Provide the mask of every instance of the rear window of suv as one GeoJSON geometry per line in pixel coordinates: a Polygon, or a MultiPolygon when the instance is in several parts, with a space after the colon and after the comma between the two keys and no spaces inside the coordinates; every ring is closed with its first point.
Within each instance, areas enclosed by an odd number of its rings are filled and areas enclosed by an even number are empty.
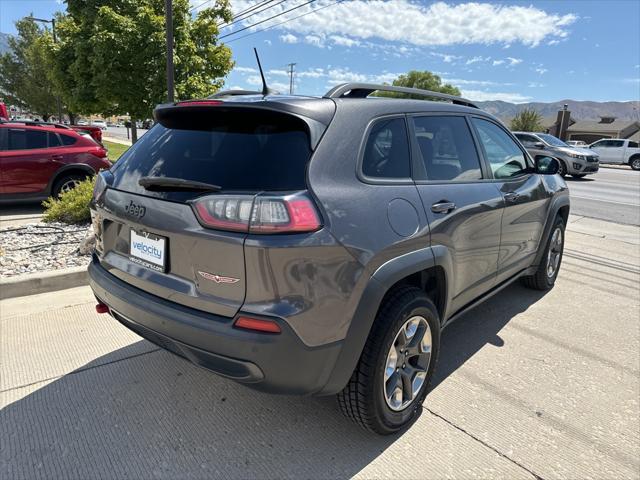
{"type": "Polygon", "coordinates": [[[181,119],[171,123],[171,128],[158,123],[122,156],[114,169],[114,188],[181,201],[193,197],[195,193],[185,192],[149,192],[138,185],[139,179],[146,176],[172,177],[220,185],[223,191],[288,191],[306,189],[306,167],[311,155],[309,137],[304,123],[292,115],[247,111],[238,113],[213,112],[207,116],[199,119],[192,117],[181,119]]]}

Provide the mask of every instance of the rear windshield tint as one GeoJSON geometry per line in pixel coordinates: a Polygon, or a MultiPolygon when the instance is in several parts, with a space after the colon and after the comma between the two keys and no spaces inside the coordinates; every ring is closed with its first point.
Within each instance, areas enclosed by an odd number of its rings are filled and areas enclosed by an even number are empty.
{"type": "Polygon", "coordinates": [[[184,200],[195,195],[187,192],[148,192],[138,185],[138,179],[147,176],[172,177],[220,185],[224,191],[283,191],[306,189],[306,166],[311,155],[308,135],[303,121],[289,115],[244,112],[240,114],[221,113],[213,118],[190,119],[171,123],[171,128],[158,124],[148,132],[118,161],[114,170],[114,187],[123,190],[178,200],[184,200]]]}

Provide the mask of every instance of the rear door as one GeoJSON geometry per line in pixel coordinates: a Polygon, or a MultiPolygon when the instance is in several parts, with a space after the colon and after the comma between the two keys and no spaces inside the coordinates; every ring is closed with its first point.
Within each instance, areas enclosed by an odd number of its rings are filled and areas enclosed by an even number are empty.
{"type": "Polygon", "coordinates": [[[59,142],[56,135],[45,130],[34,128],[7,127],[7,149],[0,152],[0,161],[3,172],[0,184],[0,193],[9,194],[25,194],[42,192],[46,189],[52,176],[62,164],[54,158],[54,154],[49,145],[59,142]]]}
{"type": "Polygon", "coordinates": [[[537,250],[547,216],[548,205],[552,194],[547,191],[540,175],[533,174],[533,166],[526,154],[502,126],[485,118],[473,117],[472,120],[484,159],[505,201],[504,213],[502,219],[502,230],[497,282],[500,283],[530,265],[537,250]]]}
{"type": "Polygon", "coordinates": [[[115,276],[145,291],[181,304],[227,317],[233,316],[244,301],[246,289],[244,247],[246,232],[204,228],[198,220],[190,203],[197,198],[226,194],[227,201],[211,200],[211,213],[220,218],[234,218],[242,213],[245,204],[229,199],[230,195],[254,196],[262,192],[292,192],[306,189],[306,166],[311,154],[309,136],[304,122],[288,114],[246,109],[219,111],[212,107],[208,112],[196,114],[176,112],[175,117],[167,117],[165,124],[157,124],[120,158],[112,169],[113,181],[97,206],[96,221],[99,233],[97,249],[101,264],[115,276]],[[142,177],[168,177],[219,185],[221,192],[175,191],[152,191],[138,184],[142,177]]]}
{"type": "Polygon", "coordinates": [[[488,180],[488,176],[481,163],[467,118],[462,115],[430,114],[412,116],[412,140],[416,154],[415,181],[429,222],[432,246],[444,246],[448,251],[452,262],[451,283],[453,287],[448,294],[452,312],[456,311],[487,291],[495,284],[500,240],[501,218],[505,202],[497,185],[488,180]]]}

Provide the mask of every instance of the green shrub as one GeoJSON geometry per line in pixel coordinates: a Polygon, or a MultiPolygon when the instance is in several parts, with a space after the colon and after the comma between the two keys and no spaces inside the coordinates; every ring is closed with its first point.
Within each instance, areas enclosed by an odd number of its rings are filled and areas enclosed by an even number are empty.
{"type": "Polygon", "coordinates": [[[43,219],[44,222],[61,222],[71,224],[85,223],[90,221],[90,211],[89,206],[92,196],[95,181],[95,177],[91,177],[78,183],[72,190],[62,193],[58,199],[50,197],[42,203],[45,208],[43,219]]]}

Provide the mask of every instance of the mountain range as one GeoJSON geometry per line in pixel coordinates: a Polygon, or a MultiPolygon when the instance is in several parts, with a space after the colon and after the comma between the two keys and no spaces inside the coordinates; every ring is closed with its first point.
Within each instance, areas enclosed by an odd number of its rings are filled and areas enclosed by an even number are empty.
{"type": "Polygon", "coordinates": [[[514,117],[517,113],[526,108],[533,109],[546,118],[556,118],[558,111],[562,109],[565,104],[567,105],[572,117],[577,120],[599,120],[601,116],[613,116],[619,119],[634,120],[640,121],[640,102],[635,101],[621,102],[608,102],[576,101],[568,99],[550,103],[534,102],[517,104],[501,101],[495,101],[473,102],[480,108],[504,120],[509,120],[514,117]]]}

